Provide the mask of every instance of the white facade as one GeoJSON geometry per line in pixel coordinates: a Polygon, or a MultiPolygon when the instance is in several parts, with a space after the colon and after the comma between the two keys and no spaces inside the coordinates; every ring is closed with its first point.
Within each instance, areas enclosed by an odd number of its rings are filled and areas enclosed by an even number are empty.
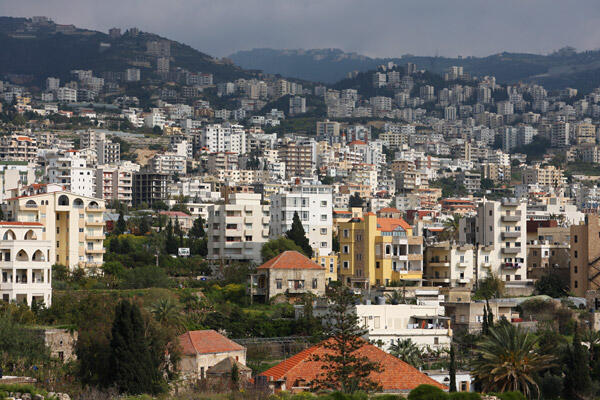
{"type": "Polygon", "coordinates": [[[51,240],[42,240],[43,232],[43,224],[36,222],[23,223],[15,222],[0,222],[0,253],[2,261],[0,268],[0,299],[7,302],[25,303],[30,306],[34,300],[38,304],[43,304],[48,308],[51,304],[52,299],[51,276],[52,259],[54,261],[54,253],[51,240]]]}
{"type": "Polygon", "coordinates": [[[294,215],[297,211],[310,244],[316,255],[329,255],[332,250],[332,228],[333,224],[332,215],[333,200],[332,195],[332,188],[328,186],[293,186],[290,192],[277,193],[270,197],[271,213],[270,238],[276,238],[282,236],[291,228],[294,215]]]}
{"type": "Polygon", "coordinates": [[[443,317],[444,309],[437,306],[400,304],[394,305],[384,304],[386,305],[356,305],[356,313],[362,326],[368,329],[367,339],[380,344],[384,350],[388,350],[390,345],[400,340],[410,339],[415,344],[423,348],[428,346],[434,349],[449,348],[453,332],[448,326],[448,318],[443,317]]]}
{"type": "Polygon", "coordinates": [[[48,164],[47,171],[48,179],[50,183],[55,183],[63,186],[64,190],[83,196],[93,197],[95,193],[95,172],[92,168],[88,168],[86,159],[81,157],[78,151],[68,151],[62,154],[60,153],[51,153],[47,155],[48,164]]]}
{"type": "Polygon", "coordinates": [[[202,129],[201,140],[201,145],[206,148],[209,152],[231,152],[239,154],[243,154],[246,153],[246,134],[242,126],[236,125],[229,126],[216,124],[206,126],[202,129]]]}

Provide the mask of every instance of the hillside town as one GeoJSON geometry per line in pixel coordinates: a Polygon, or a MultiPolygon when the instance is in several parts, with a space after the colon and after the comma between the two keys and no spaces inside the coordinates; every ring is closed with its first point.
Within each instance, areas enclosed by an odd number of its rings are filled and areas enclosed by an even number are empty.
{"type": "MultiPolygon", "coordinates": [[[[100,392],[133,394],[246,392],[262,398],[290,393],[345,389],[351,380],[354,390],[418,397],[421,385],[440,392],[498,393],[521,391],[523,398],[595,399],[600,376],[600,90],[548,89],[534,82],[499,83],[494,76],[476,76],[454,65],[441,76],[420,65],[387,63],[367,72],[350,71],[346,79],[329,85],[251,71],[221,73],[214,68],[231,65],[227,59],[214,59],[213,71],[187,68],[173,42],[133,29],[112,28],[99,44],[107,51],[130,41],[140,44],[125,70],[79,68],[52,75],[3,74],[0,78],[0,205],[1,269],[0,344],[9,343],[0,358],[0,399],[6,384],[42,384],[47,397],[69,393],[75,398],[98,398],[100,392]],[[517,384],[481,361],[495,347],[521,338],[534,356],[517,384]],[[353,367],[367,373],[349,378],[329,366],[343,363],[330,352],[341,349],[337,338],[348,334],[347,351],[356,352],[353,367]],[[113,371],[127,371],[127,351],[157,369],[130,381],[113,371]]],[[[9,34],[21,41],[44,35],[88,35],[88,31],[33,16],[9,34]]]]}

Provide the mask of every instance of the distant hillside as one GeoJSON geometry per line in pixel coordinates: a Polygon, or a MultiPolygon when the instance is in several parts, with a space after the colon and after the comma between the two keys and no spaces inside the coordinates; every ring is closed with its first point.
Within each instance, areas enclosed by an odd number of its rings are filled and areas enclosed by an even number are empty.
{"type": "Polygon", "coordinates": [[[587,89],[600,86],[600,51],[576,52],[572,49],[566,48],[549,55],[522,54],[516,53],[502,53],[484,57],[453,58],[439,57],[423,57],[407,55],[397,58],[372,58],[352,53],[346,53],[338,49],[292,50],[257,49],[236,52],[229,57],[236,64],[243,68],[256,69],[269,73],[328,83],[336,82],[346,77],[349,71],[366,71],[374,68],[378,65],[392,61],[401,65],[411,62],[432,72],[441,73],[448,67],[454,65],[463,66],[466,72],[476,76],[493,75],[502,83],[525,81],[538,82],[552,89],[570,86],[580,89],[587,89]]]}
{"type": "MultiPolygon", "coordinates": [[[[111,38],[107,34],[66,25],[57,25],[53,23],[35,24],[29,19],[21,18],[0,17],[0,76],[8,74],[29,75],[32,81],[39,82],[48,76],[68,77],[71,69],[91,69],[97,74],[108,71],[119,72],[134,66],[149,71],[155,69],[154,58],[146,54],[146,42],[153,40],[169,40],[151,33],[140,32],[136,35],[123,35],[118,38],[111,38]]],[[[201,72],[212,73],[216,80],[235,79],[241,77],[249,77],[251,73],[233,65],[219,61],[186,45],[171,40],[171,69],[181,67],[193,72],[201,72]]]]}

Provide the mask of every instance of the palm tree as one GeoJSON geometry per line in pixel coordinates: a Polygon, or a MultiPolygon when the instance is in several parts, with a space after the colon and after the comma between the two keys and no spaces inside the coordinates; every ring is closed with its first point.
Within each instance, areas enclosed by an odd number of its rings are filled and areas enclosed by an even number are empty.
{"type": "Polygon", "coordinates": [[[401,304],[405,303],[405,299],[404,295],[397,290],[395,290],[390,293],[386,294],[385,293],[386,303],[394,305],[401,304]]]}
{"type": "Polygon", "coordinates": [[[452,217],[444,221],[444,229],[440,236],[440,240],[449,240],[458,241],[459,230],[459,226],[461,218],[460,214],[454,214],[452,217]]]}
{"type": "Polygon", "coordinates": [[[407,363],[415,367],[422,365],[423,361],[423,351],[410,339],[397,339],[396,342],[392,343],[389,348],[389,353],[407,363]]]}
{"type": "Polygon", "coordinates": [[[165,326],[173,327],[179,330],[182,326],[182,320],[179,306],[169,298],[160,299],[151,305],[151,311],[156,321],[165,326]]]}
{"type": "Polygon", "coordinates": [[[484,392],[491,392],[520,391],[530,399],[533,393],[539,394],[539,388],[534,377],[542,371],[554,366],[555,356],[539,352],[537,338],[528,332],[509,323],[504,323],[490,329],[489,334],[483,337],[474,350],[476,357],[471,363],[472,373],[476,381],[480,382],[484,392]]]}

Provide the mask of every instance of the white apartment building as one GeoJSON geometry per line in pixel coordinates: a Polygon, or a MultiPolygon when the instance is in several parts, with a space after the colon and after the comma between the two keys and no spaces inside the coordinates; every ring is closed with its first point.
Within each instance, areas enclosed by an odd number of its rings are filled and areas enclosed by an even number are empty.
{"type": "Polygon", "coordinates": [[[148,162],[149,167],[151,172],[158,173],[173,175],[175,174],[182,175],[186,175],[187,157],[185,156],[179,155],[175,153],[170,153],[166,152],[168,153],[157,154],[150,158],[148,162]]]}
{"type": "Polygon", "coordinates": [[[125,81],[130,82],[136,82],[140,80],[140,69],[136,68],[127,68],[125,72],[125,81]]]}
{"type": "Polygon", "coordinates": [[[166,118],[164,114],[160,109],[154,108],[151,112],[146,114],[144,117],[144,124],[146,127],[153,128],[157,126],[162,129],[166,124],[166,118]]]}
{"type": "Polygon", "coordinates": [[[500,201],[484,201],[478,204],[476,217],[470,218],[465,218],[461,220],[459,231],[459,242],[464,243],[469,242],[476,245],[476,275],[475,279],[480,280],[491,274],[497,275],[506,282],[527,281],[527,253],[526,244],[527,240],[526,223],[527,210],[525,202],[512,198],[505,198],[500,201]]]}
{"type": "Polygon", "coordinates": [[[20,161],[4,162],[0,161],[0,203],[4,201],[9,196],[10,190],[31,184],[35,181],[35,164],[24,161],[20,161]]]}
{"type": "Polygon", "coordinates": [[[52,290],[51,286],[52,274],[51,268],[54,260],[54,253],[51,240],[42,239],[44,226],[38,222],[9,222],[1,221],[0,226],[0,236],[3,240],[0,244],[0,255],[2,262],[0,269],[0,298],[6,302],[24,303],[30,306],[34,300],[38,305],[43,304],[47,307],[51,306],[52,296],[52,290]]]}
{"type": "Polygon", "coordinates": [[[332,214],[333,200],[331,187],[319,185],[304,185],[300,186],[293,186],[290,191],[274,194],[270,197],[271,211],[270,238],[276,238],[282,236],[291,229],[294,213],[298,213],[307,237],[315,255],[329,255],[332,250],[332,229],[333,223],[332,214]]]}
{"type": "Polygon", "coordinates": [[[49,153],[46,155],[48,164],[47,169],[48,182],[61,185],[65,191],[71,192],[82,196],[93,197],[95,192],[95,173],[92,168],[88,168],[86,159],[80,156],[79,151],[72,150],[62,153],[49,153]]]}
{"type": "Polygon", "coordinates": [[[95,197],[108,201],[118,201],[129,206],[132,206],[132,187],[133,173],[140,171],[140,165],[129,162],[116,166],[110,165],[100,165],[96,170],[96,178],[95,197]]]}
{"type": "Polygon", "coordinates": [[[14,191],[15,197],[7,199],[5,214],[7,219],[19,223],[41,223],[42,228],[40,239],[51,241],[50,262],[65,265],[72,269],[79,266],[84,268],[99,267],[103,264],[103,257],[104,251],[103,242],[105,238],[103,229],[104,225],[103,214],[105,210],[105,204],[103,200],[62,191],[60,186],[51,184],[45,185],[34,184],[19,191],[14,191]]]}
{"type": "Polygon", "coordinates": [[[214,124],[203,127],[201,135],[201,145],[207,149],[210,153],[221,152],[231,152],[239,154],[243,154],[246,153],[246,134],[242,126],[238,125],[228,125],[214,124]]]}
{"type": "Polygon", "coordinates": [[[229,195],[229,201],[225,204],[208,206],[207,236],[208,240],[208,252],[207,259],[211,260],[238,261],[251,261],[260,265],[262,261],[261,252],[263,244],[269,239],[269,224],[270,220],[269,205],[261,205],[261,195],[252,193],[237,193],[229,195]]]}
{"type": "Polygon", "coordinates": [[[60,102],[77,102],[77,89],[74,89],[66,87],[61,87],[57,89],[56,94],[57,100],[60,102]]]}
{"type": "Polygon", "coordinates": [[[383,343],[382,349],[388,350],[390,346],[400,340],[409,339],[418,346],[422,348],[442,349],[449,348],[452,338],[452,331],[449,325],[449,318],[443,316],[443,308],[435,305],[419,305],[401,304],[397,305],[383,304],[376,305],[356,305],[356,313],[362,326],[369,331],[365,338],[371,341],[383,343]]]}

